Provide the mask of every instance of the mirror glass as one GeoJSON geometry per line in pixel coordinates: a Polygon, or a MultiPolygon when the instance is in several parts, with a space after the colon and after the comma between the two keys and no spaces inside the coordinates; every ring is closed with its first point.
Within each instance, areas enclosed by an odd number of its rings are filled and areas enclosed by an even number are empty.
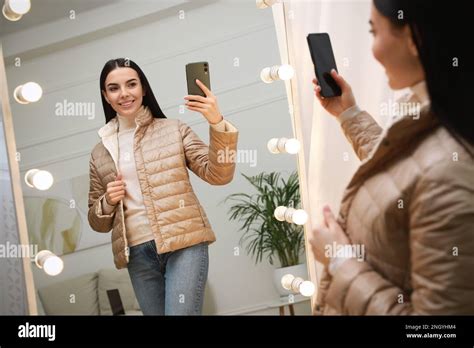
{"type": "MultiPolygon", "coordinates": [[[[22,258],[23,252],[19,238],[17,216],[13,197],[12,182],[7,152],[7,146],[5,132],[3,108],[5,104],[0,97],[0,197],[1,201],[0,218],[0,314],[5,315],[24,315],[28,314],[25,280],[22,258]]],[[[0,71],[0,96],[4,95],[3,91],[6,81],[1,77],[5,76],[4,72],[0,71]]],[[[4,65],[2,61],[0,61],[0,70],[4,68],[4,65]]],[[[4,58],[0,54],[0,60],[4,58]]]]}
{"type": "MultiPolygon", "coordinates": [[[[126,314],[138,314],[142,312],[126,268],[116,270],[110,233],[97,233],[90,227],[88,202],[91,186],[91,154],[96,145],[102,143],[101,158],[94,159],[100,173],[107,173],[96,182],[102,185],[115,176],[112,156],[97,133],[106,123],[101,97],[99,78],[105,63],[110,59],[122,57],[137,63],[146,77],[161,109],[168,120],[179,120],[207,145],[213,140],[225,160],[217,160],[217,164],[236,163],[233,179],[227,183],[217,181],[211,185],[192,171],[192,166],[206,169],[209,152],[196,152],[201,143],[193,137],[188,139],[185,151],[189,151],[188,168],[190,187],[201,206],[199,213],[208,223],[217,240],[208,246],[208,267],[202,314],[255,315],[310,314],[310,298],[282,289],[281,277],[288,273],[307,279],[303,226],[274,219],[274,208],[279,205],[300,209],[296,156],[287,153],[272,154],[266,144],[272,138],[293,138],[293,124],[289,113],[285,85],[281,80],[267,85],[260,77],[261,69],[281,63],[271,9],[258,10],[254,1],[221,1],[43,0],[32,2],[31,10],[16,22],[0,19],[1,35],[18,152],[29,238],[31,243],[58,256],[63,262],[62,272],[54,276],[35,266],[33,270],[39,313],[50,315],[61,314],[83,314],[106,315],[113,313],[106,290],[118,289],[126,314]],[[207,62],[212,90],[224,120],[224,130],[215,130],[203,114],[186,109],[184,97],[188,94],[185,66],[193,62],[207,62]],[[16,88],[29,82],[38,83],[42,89],[42,99],[26,104],[18,103],[13,97],[16,88]],[[50,172],[53,179],[52,185],[47,191],[28,186],[23,179],[27,172],[34,169],[50,172]],[[233,126],[238,132],[237,148],[225,147],[226,142],[232,142],[233,126]],[[99,167],[108,162],[109,171],[99,167]]],[[[163,134],[161,122],[154,130],[160,135],[135,151],[147,148],[147,158],[154,161],[154,166],[166,166],[166,138],[174,135],[163,134]]],[[[147,189],[157,189],[153,175],[138,174],[147,189]]],[[[174,291],[175,307],[192,301],[183,293],[174,291]]],[[[179,243],[170,242],[169,260],[174,252],[178,260],[179,243]]],[[[163,230],[166,218],[158,212],[154,218],[163,230]]],[[[167,210],[162,199],[154,202],[158,210],[167,210]]],[[[167,263],[164,281],[173,277],[167,263]]],[[[177,217],[169,217],[174,223],[185,216],[176,212],[177,217]]],[[[195,209],[184,199],[182,209],[195,209]]],[[[177,185],[171,171],[166,180],[177,185]]],[[[191,237],[191,232],[182,223],[180,228],[191,237]]],[[[193,277],[173,275],[184,282],[193,277]]],[[[140,174],[141,162],[137,161],[135,171],[140,174]]],[[[134,184],[125,180],[128,189],[133,190],[134,184]]],[[[62,266],[55,258],[52,268],[62,266]]],[[[124,83],[116,88],[133,88],[124,83]]],[[[133,210],[124,205],[124,212],[133,210]]]]}

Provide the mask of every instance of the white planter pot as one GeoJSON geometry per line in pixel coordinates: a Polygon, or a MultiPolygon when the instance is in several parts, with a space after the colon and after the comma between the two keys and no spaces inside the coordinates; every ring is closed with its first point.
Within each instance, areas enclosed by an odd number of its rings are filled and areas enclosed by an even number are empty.
{"type": "Polygon", "coordinates": [[[300,277],[304,279],[304,280],[308,280],[308,274],[307,267],[306,263],[302,263],[297,265],[288,267],[279,268],[274,270],[274,284],[277,291],[281,297],[286,296],[290,294],[295,294],[294,292],[284,289],[281,283],[282,277],[287,274],[291,274],[296,277],[300,277]]]}

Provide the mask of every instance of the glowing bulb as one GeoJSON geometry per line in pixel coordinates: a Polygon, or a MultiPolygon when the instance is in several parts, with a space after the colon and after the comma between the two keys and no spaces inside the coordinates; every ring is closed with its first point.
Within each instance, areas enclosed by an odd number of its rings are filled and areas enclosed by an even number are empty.
{"type": "Polygon", "coordinates": [[[292,67],[292,66],[285,64],[286,65],[281,65],[278,70],[278,76],[279,76],[281,80],[287,80],[291,79],[294,75],[294,70],[292,67]]]}
{"type": "Polygon", "coordinates": [[[314,294],[315,288],[314,284],[310,281],[305,281],[301,283],[299,287],[299,291],[303,296],[308,297],[312,296],[314,294]]]}
{"type": "Polygon", "coordinates": [[[260,76],[263,82],[267,83],[271,83],[278,80],[286,80],[291,79],[294,75],[294,69],[289,65],[284,64],[280,66],[276,65],[271,67],[267,67],[261,70],[260,76]]]}
{"type": "Polygon", "coordinates": [[[267,146],[268,149],[271,153],[275,154],[284,153],[294,154],[298,153],[298,152],[300,148],[300,143],[297,139],[291,138],[292,139],[282,138],[273,138],[268,141],[267,146]]]}
{"type": "Polygon", "coordinates": [[[301,209],[299,209],[294,211],[291,218],[292,222],[298,225],[304,225],[307,221],[308,217],[307,213],[303,210],[301,209]]]}
{"type": "Polygon", "coordinates": [[[53,176],[48,171],[35,169],[30,169],[25,175],[25,181],[28,186],[32,188],[35,188],[39,190],[45,190],[49,189],[52,185],[54,181],[53,176]]]}
{"type": "Polygon", "coordinates": [[[25,84],[17,87],[14,92],[14,97],[17,102],[21,104],[27,104],[33,102],[37,102],[42,97],[43,91],[40,85],[34,82],[29,82],[25,84]]]}
{"type": "Polygon", "coordinates": [[[5,0],[2,10],[4,17],[11,21],[18,21],[25,14],[29,11],[31,7],[31,3],[30,0],[5,0]]]}
{"type": "Polygon", "coordinates": [[[55,276],[61,273],[64,267],[64,264],[62,260],[57,256],[51,256],[45,260],[43,267],[46,274],[53,276],[55,276]]]}
{"type": "Polygon", "coordinates": [[[297,139],[291,138],[293,139],[288,139],[285,144],[285,148],[286,152],[290,154],[297,154],[300,148],[300,143],[297,139]]]}
{"type": "Polygon", "coordinates": [[[64,268],[64,264],[61,258],[60,258],[49,250],[42,250],[36,255],[35,260],[36,265],[41,269],[44,269],[45,273],[52,276],[55,276],[62,272],[64,268]]]}

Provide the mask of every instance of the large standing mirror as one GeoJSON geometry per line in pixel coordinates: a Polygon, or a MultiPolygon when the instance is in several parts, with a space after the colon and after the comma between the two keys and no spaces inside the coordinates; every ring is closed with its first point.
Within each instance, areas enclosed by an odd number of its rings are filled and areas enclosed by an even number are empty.
{"type": "MultiPolygon", "coordinates": [[[[297,144],[279,138],[294,138],[292,119],[288,111],[287,95],[283,81],[264,83],[260,75],[263,68],[281,64],[272,12],[257,9],[254,1],[221,1],[43,0],[32,1],[30,11],[17,21],[0,18],[0,31],[11,105],[29,240],[42,254],[33,265],[34,286],[40,314],[52,315],[71,314],[108,315],[114,313],[108,291],[117,289],[126,314],[139,314],[143,311],[133,289],[127,269],[115,269],[110,233],[96,233],[90,226],[88,217],[91,182],[90,162],[93,149],[101,140],[97,132],[106,124],[99,85],[100,72],[108,60],[121,57],[130,59],[142,69],[164,114],[169,119],[184,122],[208,146],[213,132],[231,132],[230,128],[211,132],[209,122],[201,113],[187,109],[183,98],[188,94],[185,67],[190,62],[208,62],[212,90],[224,119],[238,130],[237,152],[229,154],[236,165],[232,181],[224,185],[211,185],[189,170],[190,182],[217,239],[209,245],[209,262],[202,314],[233,315],[309,315],[311,294],[283,288],[281,279],[286,275],[308,281],[304,232],[304,213],[291,215],[287,212],[303,208],[300,197],[296,156],[290,153],[271,153],[267,143],[274,137],[272,152],[296,152],[297,144]],[[28,82],[38,83],[42,90],[42,97],[35,102],[35,86],[28,82]],[[286,218],[291,222],[277,220],[273,214],[279,205],[279,219],[286,218]]],[[[189,299],[183,296],[176,299],[178,307],[189,299]]],[[[163,149],[156,148],[156,157],[164,156],[163,149]]],[[[105,177],[94,184],[104,184],[105,177]]],[[[106,179],[113,174],[113,165],[106,179]]]]}

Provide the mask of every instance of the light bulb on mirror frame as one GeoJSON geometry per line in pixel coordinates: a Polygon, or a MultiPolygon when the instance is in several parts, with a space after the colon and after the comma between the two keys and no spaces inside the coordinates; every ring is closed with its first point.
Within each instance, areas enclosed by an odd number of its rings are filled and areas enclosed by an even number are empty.
{"type": "Polygon", "coordinates": [[[271,138],[267,143],[267,147],[270,152],[274,154],[286,153],[291,154],[297,154],[300,148],[300,143],[297,139],[293,138],[288,139],[286,138],[271,138]]]}
{"type": "Polygon", "coordinates": [[[307,222],[308,216],[306,212],[302,209],[296,209],[289,207],[282,206],[278,206],[274,211],[274,217],[279,221],[286,221],[289,223],[294,223],[298,225],[303,225],[307,222]]]}
{"type": "Polygon", "coordinates": [[[50,172],[43,170],[35,169],[31,169],[26,172],[24,177],[26,183],[29,187],[44,191],[50,188],[54,182],[54,178],[50,172]]]}
{"type": "Polygon", "coordinates": [[[43,269],[45,273],[51,276],[55,276],[59,274],[63,271],[64,267],[63,260],[56,255],[47,249],[39,251],[35,257],[35,262],[38,268],[43,269]]]}
{"type": "Polygon", "coordinates": [[[27,13],[31,9],[31,4],[30,0],[5,0],[4,4],[2,8],[2,12],[5,18],[10,21],[17,21],[21,19],[23,15],[27,13]]]}
{"type": "Polygon", "coordinates": [[[292,66],[287,64],[281,65],[275,65],[271,67],[266,67],[261,70],[260,76],[263,82],[267,83],[271,83],[275,81],[282,80],[287,80],[291,79],[294,75],[294,70],[292,66]]]}
{"type": "Polygon", "coordinates": [[[281,283],[282,287],[286,290],[295,292],[300,294],[306,297],[310,297],[314,294],[315,288],[314,284],[310,281],[305,281],[300,277],[296,277],[291,274],[285,274],[281,279],[281,283]]]}
{"type": "Polygon", "coordinates": [[[34,82],[28,82],[24,84],[17,86],[14,91],[13,95],[15,100],[20,104],[27,104],[39,101],[42,97],[43,91],[41,87],[38,83],[34,82]]]}
{"type": "Polygon", "coordinates": [[[299,288],[300,294],[306,297],[310,297],[314,294],[315,290],[315,288],[314,284],[310,281],[306,281],[302,282],[299,288]]]}

